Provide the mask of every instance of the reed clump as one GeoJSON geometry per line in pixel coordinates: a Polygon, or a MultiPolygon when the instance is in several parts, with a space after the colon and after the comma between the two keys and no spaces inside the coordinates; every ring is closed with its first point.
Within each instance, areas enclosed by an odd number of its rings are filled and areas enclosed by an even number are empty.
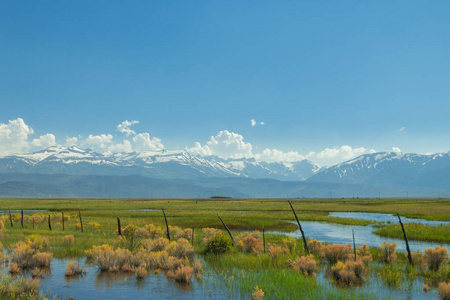
{"type": "Polygon", "coordinates": [[[251,233],[242,233],[238,235],[235,239],[235,242],[238,250],[245,253],[251,253],[257,255],[263,250],[263,243],[262,238],[259,232],[260,231],[255,231],[251,233]]]}
{"type": "Polygon", "coordinates": [[[423,257],[429,269],[434,271],[438,270],[441,266],[441,265],[445,264],[448,259],[448,252],[446,248],[437,246],[434,249],[430,248],[425,250],[423,257]]]}
{"type": "Polygon", "coordinates": [[[0,292],[1,296],[11,299],[38,299],[39,295],[39,279],[26,279],[23,277],[14,278],[10,276],[2,276],[0,282],[0,292]]]}
{"type": "Polygon", "coordinates": [[[352,246],[350,244],[346,245],[341,245],[335,244],[337,245],[327,245],[323,247],[324,258],[331,266],[339,261],[345,261],[348,257],[351,252],[351,250],[352,246]]]}
{"type": "Polygon", "coordinates": [[[70,261],[67,263],[67,267],[65,272],[65,276],[74,276],[86,274],[87,272],[84,268],[79,265],[78,265],[76,261],[70,261]]]}
{"type": "Polygon", "coordinates": [[[73,235],[67,235],[63,237],[63,241],[65,245],[66,244],[68,246],[72,245],[74,243],[75,239],[73,235]]]}
{"type": "Polygon", "coordinates": [[[396,261],[397,257],[396,252],[397,244],[395,243],[389,243],[383,242],[380,246],[382,257],[383,262],[390,264],[396,261]]]}
{"type": "Polygon", "coordinates": [[[188,284],[189,284],[194,273],[194,268],[190,266],[184,265],[183,265],[174,270],[170,270],[167,272],[167,276],[172,279],[179,283],[188,284]]]}
{"type": "Polygon", "coordinates": [[[450,300],[450,283],[442,282],[438,284],[438,292],[440,297],[444,300],[450,300]]]}
{"type": "Polygon", "coordinates": [[[303,256],[299,258],[298,258],[290,263],[289,266],[293,268],[295,271],[303,273],[304,275],[308,275],[314,277],[316,277],[316,272],[315,274],[316,268],[316,262],[314,259],[312,254],[311,254],[307,256],[303,256]]]}

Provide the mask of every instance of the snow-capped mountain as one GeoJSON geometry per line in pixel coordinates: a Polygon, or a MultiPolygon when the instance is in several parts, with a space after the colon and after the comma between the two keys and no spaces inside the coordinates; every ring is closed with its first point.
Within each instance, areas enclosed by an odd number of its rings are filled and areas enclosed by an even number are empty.
{"type": "Polygon", "coordinates": [[[450,184],[450,152],[426,155],[408,153],[386,152],[379,152],[381,153],[366,154],[340,164],[331,167],[309,178],[307,181],[335,183],[358,184],[408,188],[419,188],[417,187],[432,189],[447,188],[450,184]]]}
{"type": "Polygon", "coordinates": [[[156,178],[193,178],[216,177],[235,177],[270,178],[284,180],[304,180],[319,171],[320,167],[307,160],[291,163],[274,163],[258,162],[253,159],[222,159],[216,156],[200,157],[193,155],[186,151],[150,151],[126,153],[109,153],[101,154],[88,149],[82,149],[75,146],[67,147],[55,146],[44,150],[28,154],[11,155],[0,158],[0,173],[29,173],[87,175],[129,175],[136,174],[156,178]]]}

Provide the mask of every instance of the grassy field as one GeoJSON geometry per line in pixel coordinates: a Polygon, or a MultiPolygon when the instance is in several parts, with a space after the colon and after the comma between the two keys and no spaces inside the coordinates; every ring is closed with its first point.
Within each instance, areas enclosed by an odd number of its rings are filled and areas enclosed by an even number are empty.
{"type": "MultiPolygon", "coordinates": [[[[223,279],[217,284],[225,284],[227,289],[233,290],[245,298],[259,285],[269,299],[284,299],[302,290],[302,299],[330,298],[337,299],[367,298],[371,296],[361,291],[345,290],[327,287],[310,276],[302,276],[287,265],[305,254],[301,239],[294,241],[297,245],[296,249],[275,259],[269,251],[257,255],[240,252],[235,246],[230,252],[217,256],[205,253],[205,246],[203,228],[209,227],[224,229],[217,216],[220,215],[236,237],[240,231],[262,230],[263,224],[266,230],[289,231],[297,230],[292,212],[286,199],[0,199],[0,207],[4,210],[46,210],[24,215],[23,229],[21,223],[21,213],[12,214],[13,226],[10,225],[9,213],[0,216],[4,226],[0,237],[4,247],[11,249],[18,241],[25,241],[32,235],[46,236],[49,241],[48,251],[58,258],[73,257],[85,257],[85,251],[102,244],[109,244],[114,249],[127,246],[130,240],[118,238],[115,232],[117,228],[117,216],[121,219],[122,229],[129,225],[140,227],[151,224],[165,228],[165,222],[160,207],[164,207],[170,226],[194,229],[194,249],[207,263],[211,271],[221,274],[223,279]],[[64,242],[63,237],[68,235],[74,235],[75,242],[69,245],[64,242]],[[81,232],[78,209],[81,213],[84,233],[81,232]],[[62,211],[65,217],[63,231],[62,211]],[[52,229],[49,228],[49,215],[52,229]]],[[[370,221],[332,217],[327,214],[332,211],[396,213],[406,217],[434,220],[450,220],[450,201],[446,199],[433,200],[426,199],[291,199],[300,221],[318,221],[352,225],[377,224],[370,221]]],[[[437,230],[424,225],[406,224],[406,229],[410,238],[419,239],[426,238],[433,241],[448,241],[448,225],[437,230]]],[[[366,273],[375,272],[393,282],[405,280],[401,275],[407,270],[407,262],[404,254],[398,254],[397,268],[387,267],[374,268],[366,266],[366,273]]],[[[428,279],[434,284],[450,279],[450,267],[441,268],[438,272],[425,270],[418,265],[413,273],[428,279]]],[[[266,233],[267,248],[280,244],[280,252],[287,247],[282,236],[266,233]]],[[[379,234],[389,236],[401,237],[399,226],[395,225],[380,226],[379,234]]],[[[373,260],[384,264],[380,249],[371,248],[373,260]]],[[[326,273],[335,262],[324,264],[324,257],[314,256],[321,269],[327,268],[326,273]]],[[[131,254],[138,250],[131,247],[131,254]]]]}
{"type": "MultiPolygon", "coordinates": [[[[10,237],[3,242],[6,246],[10,245],[25,237],[35,233],[49,236],[56,257],[75,256],[83,256],[85,250],[99,244],[113,244],[117,241],[114,232],[117,228],[117,216],[121,219],[122,227],[133,224],[139,227],[149,223],[164,227],[164,219],[160,208],[164,208],[170,225],[186,228],[194,228],[196,233],[200,233],[201,228],[210,227],[223,228],[217,216],[219,214],[231,230],[261,230],[262,226],[267,230],[292,231],[297,229],[297,225],[287,222],[295,220],[286,199],[91,199],[0,199],[0,207],[5,210],[48,210],[43,215],[51,214],[52,232],[49,231],[48,222],[44,217],[35,223],[34,229],[30,218],[26,216],[23,230],[20,223],[20,214],[15,214],[13,219],[14,225],[11,229],[8,216],[3,214],[5,232],[10,237]],[[74,235],[78,241],[77,245],[69,248],[62,243],[62,237],[68,234],[74,235]],[[78,222],[78,209],[80,209],[84,226],[84,233],[75,227],[78,222]],[[65,231],[62,232],[61,211],[70,219],[65,221],[65,231]],[[141,209],[156,211],[137,211],[141,209]],[[98,223],[97,227],[91,224],[98,223]]],[[[328,211],[340,211],[398,213],[403,216],[436,220],[450,220],[450,200],[445,199],[321,199],[291,199],[300,221],[321,221],[349,225],[368,225],[376,222],[362,220],[332,217],[328,215],[328,211]]],[[[415,234],[409,234],[410,239],[420,239],[426,236],[427,240],[442,242],[448,240],[448,230],[429,235],[430,226],[423,226],[420,232],[414,228],[415,234]]],[[[398,226],[381,227],[380,234],[388,236],[401,237],[398,226]]]]}

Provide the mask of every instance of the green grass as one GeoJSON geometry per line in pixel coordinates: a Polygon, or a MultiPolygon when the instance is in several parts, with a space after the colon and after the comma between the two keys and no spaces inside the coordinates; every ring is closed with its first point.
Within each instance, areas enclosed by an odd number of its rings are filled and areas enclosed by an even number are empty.
{"type": "MultiPolygon", "coordinates": [[[[450,243],[450,225],[431,226],[418,223],[408,223],[404,225],[408,240],[428,241],[433,242],[450,243]]],[[[379,227],[374,233],[381,236],[395,238],[403,239],[403,233],[400,225],[385,225],[379,227]]]]}

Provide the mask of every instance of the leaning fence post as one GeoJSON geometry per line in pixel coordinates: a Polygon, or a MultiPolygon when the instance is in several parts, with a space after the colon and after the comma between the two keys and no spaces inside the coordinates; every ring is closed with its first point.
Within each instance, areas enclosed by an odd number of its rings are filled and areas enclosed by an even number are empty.
{"type": "Polygon", "coordinates": [[[22,228],[24,228],[23,219],[24,221],[23,209],[21,209],[21,224],[22,228]]]}
{"type": "Polygon", "coordinates": [[[167,219],[165,213],[164,209],[161,206],[161,209],[163,213],[165,221],[167,233],[167,237],[169,241],[171,240],[170,235],[170,233],[167,219]]]}
{"type": "Polygon", "coordinates": [[[263,247],[264,253],[266,252],[266,248],[265,237],[265,232],[264,225],[262,225],[263,240],[263,247]]]}
{"type": "Polygon", "coordinates": [[[80,209],[78,208],[80,222],[81,230],[83,234],[83,226],[81,214],[80,209]]]}
{"type": "Polygon", "coordinates": [[[352,228],[353,242],[354,256],[356,262],[357,257],[356,253],[356,249],[355,240],[354,231],[352,228]]]}
{"type": "Polygon", "coordinates": [[[10,209],[11,208],[8,208],[9,212],[10,220],[10,224],[12,228],[13,226],[12,215],[10,209]]]}
{"type": "Polygon", "coordinates": [[[122,235],[121,226],[121,222],[119,217],[117,217],[118,225],[118,233],[121,237],[122,235]]]}
{"type": "Polygon", "coordinates": [[[65,223],[64,218],[64,213],[62,210],[62,222],[63,232],[65,229],[65,224],[64,221],[65,223]]]}
{"type": "Polygon", "coordinates": [[[412,259],[409,245],[405,230],[400,217],[398,213],[397,214],[398,218],[401,226],[404,238],[406,244],[406,248],[408,255],[408,260],[411,266],[413,263],[412,259]]]}
{"type": "Polygon", "coordinates": [[[219,215],[217,215],[218,217],[221,221],[223,225],[227,231],[230,236],[232,240],[234,246],[234,238],[231,232],[222,219],[219,215]]]}
{"type": "Polygon", "coordinates": [[[49,214],[48,216],[48,222],[50,232],[52,230],[51,223],[51,219],[49,214]]]}
{"type": "Polygon", "coordinates": [[[292,210],[296,219],[300,232],[301,232],[304,245],[304,249],[306,250],[307,254],[309,254],[309,250],[307,244],[305,236],[300,223],[297,216],[295,211],[290,200],[288,200],[288,204],[289,203],[292,210]]]}

